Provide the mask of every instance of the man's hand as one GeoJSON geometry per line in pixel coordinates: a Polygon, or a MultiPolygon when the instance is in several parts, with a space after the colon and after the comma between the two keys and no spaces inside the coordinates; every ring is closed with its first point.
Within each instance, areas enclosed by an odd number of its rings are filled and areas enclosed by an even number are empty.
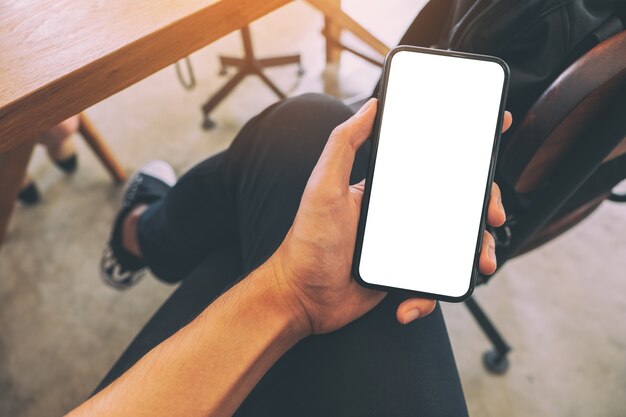
{"type": "MultiPolygon", "coordinates": [[[[374,307],[385,297],[386,293],[365,288],[357,284],[351,276],[351,267],[364,185],[364,181],[354,185],[348,184],[356,152],[371,133],[377,107],[377,99],[370,99],[356,114],[333,131],[307,184],[294,223],[280,247],[270,260],[274,268],[277,283],[290,307],[303,334],[317,334],[333,331],[360,317],[374,307]]],[[[405,324],[417,318],[427,316],[435,308],[435,300],[412,298],[401,303],[397,311],[398,320],[405,324]]],[[[479,264],[482,273],[491,274],[496,270],[495,243],[490,233],[485,233],[479,264]]],[[[488,209],[488,223],[494,226],[501,226],[505,220],[505,213],[501,201],[499,187],[494,183],[488,209]]],[[[511,115],[507,112],[505,116],[503,130],[511,125],[511,115]]]]}

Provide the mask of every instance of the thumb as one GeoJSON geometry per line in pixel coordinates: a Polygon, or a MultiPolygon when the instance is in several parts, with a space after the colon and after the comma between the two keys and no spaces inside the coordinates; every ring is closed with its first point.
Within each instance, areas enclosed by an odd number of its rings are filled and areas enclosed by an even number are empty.
{"type": "Polygon", "coordinates": [[[428,299],[411,298],[404,301],[398,306],[396,314],[397,316],[397,320],[402,324],[407,324],[418,318],[424,317],[432,312],[436,306],[436,302],[428,299]]]}
{"type": "Polygon", "coordinates": [[[377,105],[377,100],[372,98],[354,115],[349,119],[334,129],[313,172],[316,176],[320,176],[321,181],[327,186],[336,185],[343,188],[348,188],[350,174],[357,150],[365,141],[371,133],[376,113],[377,105]]]}

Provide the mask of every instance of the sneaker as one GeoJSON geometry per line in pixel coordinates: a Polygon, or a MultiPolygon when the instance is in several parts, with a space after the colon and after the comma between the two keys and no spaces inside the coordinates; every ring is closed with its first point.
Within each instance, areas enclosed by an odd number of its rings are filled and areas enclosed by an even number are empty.
{"type": "Polygon", "coordinates": [[[62,171],[67,174],[72,174],[77,170],[78,164],[78,157],[76,153],[75,153],[70,156],[64,159],[60,160],[52,159],[53,163],[62,171]]]}
{"type": "Polygon", "coordinates": [[[119,290],[127,289],[135,285],[144,275],[146,271],[146,265],[144,261],[125,250],[122,244],[122,227],[124,220],[134,207],[140,204],[150,204],[164,198],[169,190],[176,182],[176,176],[172,167],[164,161],[152,161],[145,165],[132,175],[125,188],[122,206],[115,220],[110,238],[102,256],[100,267],[102,280],[107,284],[119,290]]]}
{"type": "Polygon", "coordinates": [[[18,194],[18,200],[23,204],[29,206],[35,205],[41,200],[41,196],[38,188],[35,182],[31,179],[26,186],[21,188],[18,194]]]}

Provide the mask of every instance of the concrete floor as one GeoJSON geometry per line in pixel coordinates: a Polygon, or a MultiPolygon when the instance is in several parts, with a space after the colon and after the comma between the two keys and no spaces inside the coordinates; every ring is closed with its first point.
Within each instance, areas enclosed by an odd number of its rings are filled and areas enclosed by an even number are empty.
{"type": "MultiPolygon", "coordinates": [[[[38,151],[29,169],[43,191],[44,201],[34,208],[18,207],[0,255],[0,416],[22,417],[63,414],[87,396],[139,329],[174,289],[148,278],[130,292],[120,293],[106,287],[98,279],[97,264],[122,192],[111,184],[104,171],[79,139],[80,169],[73,177],[63,177],[38,151]]],[[[482,369],[479,357],[488,344],[462,305],[445,305],[445,312],[471,414],[486,416],[622,416],[626,414],[626,276],[626,207],[606,203],[580,227],[544,247],[507,265],[492,284],[477,291],[478,298],[514,347],[511,370],[504,376],[491,376],[482,369]]],[[[199,104],[224,82],[217,75],[217,53],[240,53],[240,43],[235,33],[192,56],[199,84],[195,91],[187,92],[178,85],[171,67],[104,101],[87,111],[129,171],[154,158],[169,160],[180,173],[199,160],[227,146],[241,124],[275,100],[258,80],[249,79],[214,114],[219,127],[209,133],[200,129],[199,104]]],[[[294,68],[274,69],[269,74],[292,93],[323,90],[324,65],[320,15],[299,1],[255,23],[251,29],[261,55],[301,52],[307,72],[298,85],[294,68]]],[[[392,0],[393,7],[387,2],[345,0],[347,11],[389,44],[395,43],[423,2],[392,0]]],[[[379,70],[345,54],[335,87],[342,98],[372,90],[379,70]]],[[[359,45],[349,35],[347,41],[359,45]]]]}

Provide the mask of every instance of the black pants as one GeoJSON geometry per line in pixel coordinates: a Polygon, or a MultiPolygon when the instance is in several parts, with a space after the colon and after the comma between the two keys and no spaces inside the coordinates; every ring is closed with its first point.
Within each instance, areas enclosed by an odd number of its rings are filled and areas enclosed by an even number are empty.
{"type": "MultiPolygon", "coordinates": [[[[152,205],[141,218],[138,232],[141,249],[153,272],[164,281],[175,282],[185,278],[181,285],[136,338],[101,384],[100,389],[120,375],[149,350],[189,322],[228,287],[267,259],[281,243],[293,221],[306,183],[332,129],[352,115],[350,109],[337,100],[323,95],[308,94],[277,103],[250,121],[237,136],[229,149],[202,162],[182,177],[165,199],[152,205]]],[[[382,303],[360,319],[331,334],[310,337],[300,342],[273,366],[238,410],[236,416],[464,416],[467,412],[459,379],[440,308],[427,317],[406,326],[397,323],[394,313],[400,298],[390,294],[382,303]]],[[[369,142],[358,152],[352,173],[352,181],[357,182],[365,176],[369,147],[369,142]]]]}

